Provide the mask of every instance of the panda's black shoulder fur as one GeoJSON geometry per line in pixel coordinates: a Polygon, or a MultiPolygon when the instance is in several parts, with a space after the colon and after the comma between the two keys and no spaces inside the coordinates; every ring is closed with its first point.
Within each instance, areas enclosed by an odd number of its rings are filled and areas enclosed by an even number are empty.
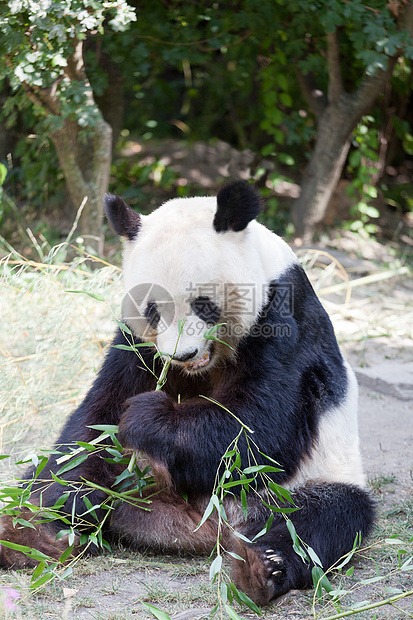
{"type": "Polygon", "coordinates": [[[310,424],[316,429],[319,416],[325,411],[340,405],[347,394],[347,374],[331,322],[314,291],[301,265],[295,263],[280,277],[270,283],[268,302],[262,311],[251,336],[246,337],[240,348],[243,353],[242,357],[254,359],[254,363],[261,362],[264,353],[269,355],[270,359],[265,360],[266,365],[273,368],[280,383],[288,384],[290,389],[294,392],[294,386],[299,386],[300,392],[299,397],[295,401],[296,412],[302,411],[310,424]],[[256,336],[255,331],[264,335],[260,338],[256,336]],[[272,336],[270,340],[266,333],[272,336]],[[294,380],[299,377],[299,382],[294,380]]]}

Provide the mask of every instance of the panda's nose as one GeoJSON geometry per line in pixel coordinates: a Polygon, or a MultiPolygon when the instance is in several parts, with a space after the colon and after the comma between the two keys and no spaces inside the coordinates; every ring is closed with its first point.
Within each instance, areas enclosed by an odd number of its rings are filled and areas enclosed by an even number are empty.
{"type": "Polygon", "coordinates": [[[196,356],[198,352],[198,349],[195,349],[191,351],[185,351],[180,354],[176,354],[173,359],[182,362],[186,362],[196,356]]]}

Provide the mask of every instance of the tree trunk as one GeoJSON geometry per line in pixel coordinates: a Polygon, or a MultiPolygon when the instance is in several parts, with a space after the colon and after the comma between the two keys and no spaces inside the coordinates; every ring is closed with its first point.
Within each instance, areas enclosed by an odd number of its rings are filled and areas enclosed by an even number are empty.
{"type": "Polygon", "coordinates": [[[292,217],[296,230],[296,235],[307,242],[311,239],[316,228],[323,220],[330,199],[340,178],[350,146],[352,133],[364,114],[369,110],[391,76],[396,58],[389,61],[387,71],[380,71],[374,76],[367,76],[353,96],[343,91],[339,93],[337,89],[334,97],[329,92],[329,100],[319,118],[316,144],[308,165],[304,172],[300,196],[292,206],[292,217]]]}
{"type": "MultiPolygon", "coordinates": [[[[327,60],[329,80],[328,97],[320,97],[321,90],[314,88],[311,75],[298,74],[302,92],[312,110],[318,119],[318,131],[316,144],[308,165],[304,173],[300,196],[292,206],[292,218],[295,225],[297,236],[308,242],[312,237],[316,226],[323,221],[327,206],[343,170],[350,144],[351,134],[363,116],[370,109],[392,75],[400,50],[393,57],[388,59],[386,69],[380,70],[374,75],[365,75],[355,93],[350,95],[344,90],[341,72],[339,45],[339,30],[326,34],[327,46],[327,60]]],[[[413,0],[409,0],[405,5],[399,19],[400,28],[410,33],[413,31],[413,0]]]]}
{"type": "Polygon", "coordinates": [[[295,227],[296,235],[307,242],[311,239],[317,224],[323,220],[329,201],[340,178],[346,159],[350,145],[350,136],[353,129],[349,122],[349,118],[345,113],[342,105],[335,107],[329,106],[320,119],[319,127],[316,144],[309,163],[303,175],[301,192],[299,198],[295,201],[292,211],[292,217],[295,227]]]}
{"type": "Polygon", "coordinates": [[[24,82],[22,83],[30,100],[43,109],[46,115],[53,115],[61,118],[62,126],[50,135],[56,149],[60,165],[64,174],[67,188],[76,213],[81,209],[79,220],[79,229],[88,250],[97,255],[103,255],[103,198],[108,188],[112,151],[112,131],[95,102],[93,92],[86,74],[83,56],[83,41],[75,41],[73,52],[68,58],[62,76],[48,88],[33,87],[24,82]],[[63,78],[84,84],[85,88],[85,100],[82,105],[93,111],[96,119],[83,140],[79,138],[80,127],[72,117],[62,113],[62,107],[59,97],[59,86],[63,78]]]}
{"type": "Polygon", "coordinates": [[[96,102],[103,115],[104,120],[108,122],[112,129],[112,154],[113,156],[123,126],[125,109],[124,87],[122,74],[117,64],[106,54],[102,54],[101,59],[99,64],[104,70],[108,77],[108,85],[104,92],[99,96],[95,96],[96,102]]]}
{"type": "Polygon", "coordinates": [[[81,144],[78,138],[78,128],[76,123],[66,118],[63,123],[63,127],[53,133],[51,137],[55,146],[60,164],[64,173],[67,187],[76,212],[82,208],[79,220],[79,231],[84,241],[85,247],[93,253],[101,256],[103,252],[103,199],[108,187],[111,161],[112,131],[110,125],[100,117],[93,129],[93,133],[85,144],[81,144]],[[83,157],[86,151],[89,158],[83,157]]]}

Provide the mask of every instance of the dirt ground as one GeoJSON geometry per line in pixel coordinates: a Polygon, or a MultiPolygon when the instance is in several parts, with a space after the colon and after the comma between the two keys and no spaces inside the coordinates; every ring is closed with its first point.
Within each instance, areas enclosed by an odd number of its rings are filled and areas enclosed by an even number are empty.
{"type": "Polygon", "coordinates": [[[360,390],[360,411],[359,418],[361,447],[365,470],[369,480],[381,477],[391,478],[395,476],[395,480],[391,490],[392,495],[403,501],[408,494],[412,499],[413,479],[413,401],[402,401],[382,393],[378,393],[361,385],[360,390]]]}

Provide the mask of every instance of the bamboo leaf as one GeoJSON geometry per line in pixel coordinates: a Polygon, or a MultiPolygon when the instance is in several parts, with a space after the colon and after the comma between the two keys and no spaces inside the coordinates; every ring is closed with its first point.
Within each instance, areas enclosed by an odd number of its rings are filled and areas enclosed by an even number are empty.
{"type": "Polygon", "coordinates": [[[250,479],[245,479],[233,481],[226,483],[224,483],[220,486],[224,489],[229,489],[233,487],[243,485],[246,483],[254,482],[255,478],[248,478],[250,479]]]}
{"type": "Polygon", "coordinates": [[[158,620],[171,620],[171,617],[165,612],[149,604],[142,601],[141,600],[141,604],[158,620]]]}
{"type": "Polygon", "coordinates": [[[34,529],[36,529],[34,525],[30,522],[25,519],[21,518],[14,518],[13,521],[13,526],[15,526],[17,524],[23,525],[24,527],[28,527],[34,529]]]}
{"type": "Polygon", "coordinates": [[[36,471],[34,477],[37,478],[43,470],[46,465],[48,461],[48,458],[44,456],[43,456],[40,461],[39,465],[37,466],[36,471]]]}
{"type": "Polygon", "coordinates": [[[220,573],[220,571],[222,567],[222,556],[218,555],[214,560],[210,566],[209,577],[212,582],[219,571],[220,573]]]}
{"type": "Polygon", "coordinates": [[[40,577],[44,570],[46,566],[46,564],[43,560],[42,562],[40,562],[33,572],[31,579],[32,582],[37,580],[40,577]]]}
{"type": "Polygon", "coordinates": [[[256,534],[253,539],[253,541],[254,541],[260,537],[261,537],[267,533],[268,533],[274,518],[274,513],[272,513],[266,523],[263,529],[256,534]]]}
{"type": "Polygon", "coordinates": [[[57,499],[55,503],[51,508],[53,510],[58,510],[63,506],[70,495],[70,492],[65,492],[57,499]]]}
{"type": "Polygon", "coordinates": [[[68,566],[63,572],[60,576],[60,580],[61,578],[62,580],[71,575],[72,575],[73,571],[73,567],[72,566],[68,566]]]}
{"type": "Polygon", "coordinates": [[[43,585],[48,581],[53,578],[53,573],[51,572],[47,572],[35,582],[31,583],[30,588],[32,590],[36,589],[43,585]]]}
{"type": "Polygon", "coordinates": [[[224,606],[227,613],[229,617],[233,620],[241,620],[240,616],[235,612],[235,610],[227,604],[224,605],[224,606]]]}
{"type": "Polygon", "coordinates": [[[75,443],[80,447],[87,450],[91,452],[96,450],[96,446],[90,443],[85,442],[81,441],[76,441],[75,443]]]}
{"type": "Polygon", "coordinates": [[[30,553],[31,549],[31,548],[27,546],[9,542],[9,541],[0,540],[0,544],[5,547],[19,551],[25,554],[26,554],[30,553]]]}
{"type": "Polygon", "coordinates": [[[242,509],[245,521],[247,518],[248,509],[247,502],[247,494],[244,487],[243,489],[242,487],[240,497],[241,501],[242,509]]]}
{"type": "Polygon", "coordinates": [[[55,472],[50,471],[51,476],[54,481],[63,486],[67,486],[67,482],[63,480],[61,480],[53,473],[55,472]]]}
{"type": "Polygon", "coordinates": [[[234,552],[228,551],[227,550],[227,554],[234,558],[235,559],[240,561],[245,562],[245,559],[240,556],[234,552]]]}
{"type": "Polygon", "coordinates": [[[66,293],[79,294],[84,294],[96,300],[101,301],[105,301],[105,298],[100,295],[94,294],[89,292],[78,290],[65,290],[66,293]]]}
{"type": "Polygon", "coordinates": [[[207,506],[205,510],[202,518],[200,522],[194,531],[196,532],[205,522],[213,512],[215,508],[213,500],[214,495],[213,497],[212,495],[207,506]]]}
{"type": "Polygon", "coordinates": [[[276,467],[264,465],[255,465],[257,466],[252,466],[248,467],[243,470],[243,473],[247,475],[253,473],[270,473],[283,471],[281,469],[276,467]]]}
{"type": "Polygon", "coordinates": [[[47,561],[51,561],[52,558],[38,550],[31,547],[29,555],[31,558],[35,560],[42,561],[46,560],[47,561]]]}
{"type": "Polygon", "coordinates": [[[262,613],[256,604],[242,591],[236,588],[235,584],[231,584],[231,589],[238,603],[243,604],[253,611],[255,614],[262,616],[262,613]]]}
{"type": "Polygon", "coordinates": [[[82,463],[88,458],[88,454],[84,454],[77,457],[62,467],[56,474],[60,475],[64,473],[73,469],[82,463]]]}
{"type": "Polygon", "coordinates": [[[251,543],[252,541],[242,534],[240,532],[234,531],[233,534],[238,538],[244,541],[244,542],[251,543]]]}
{"type": "Polygon", "coordinates": [[[320,559],[314,550],[310,547],[308,547],[307,550],[307,552],[313,562],[313,563],[322,568],[322,564],[320,559]]]}
{"type": "Polygon", "coordinates": [[[101,431],[101,432],[110,434],[113,433],[118,433],[119,429],[118,425],[107,425],[101,424],[103,425],[88,425],[87,428],[91,428],[92,429],[101,431]]]}
{"type": "Polygon", "coordinates": [[[129,334],[127,335],[132,335],[132,333],[131,331],[126,324],[116,319],[115,320],[115,321],[118,326],[123,332],[129,334]]]}
{"type": "Polygon", "coordinates": [[[281,499],[286,500],[290,503],[294,505],[294,501],[289,491],[283,487],[271,481],[271,482],[268,483],[269,488],[281,499]]]}

